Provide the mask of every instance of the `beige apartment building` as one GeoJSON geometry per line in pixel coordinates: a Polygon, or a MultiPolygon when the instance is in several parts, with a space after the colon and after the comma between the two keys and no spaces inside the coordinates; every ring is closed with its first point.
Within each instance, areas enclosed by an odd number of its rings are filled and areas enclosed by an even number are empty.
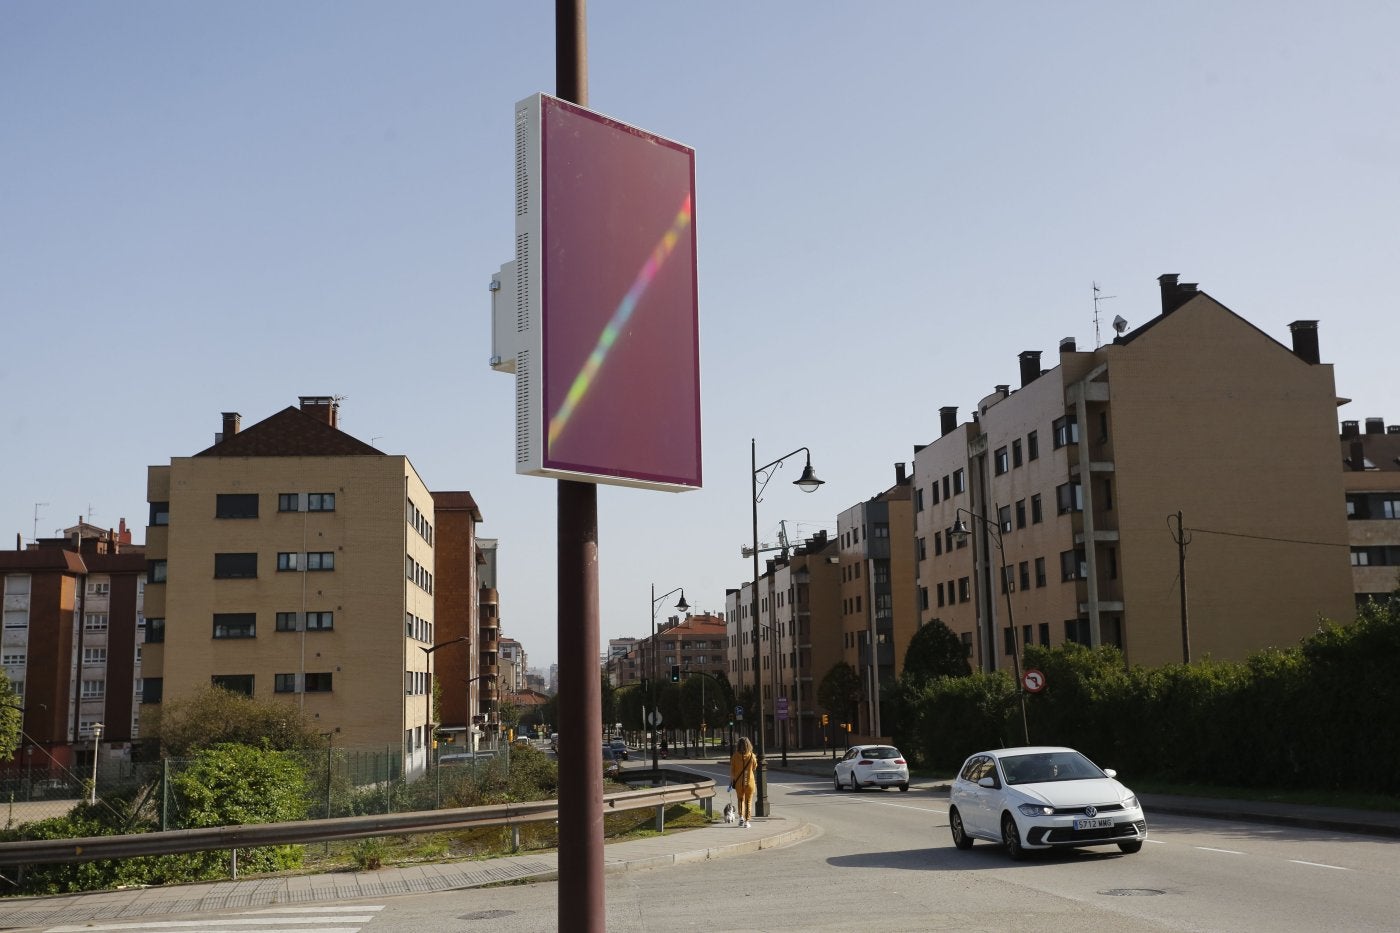
{"type": "Polygon", "coordinates": [[[385,454],[337,429],[337,403],[329,397],[302,397],[299,409],[289,407],[242,431],[237,413],[226,413],[214,446],[148,469],[148,493],[153,519],[147,533],[148,573],[144,599],[148,630],[161,634],[145,646],[142,671],[146,704],[182,698],[211,683],[260,698],[293,703],[341,748],[401,751],[407,772],[423,769],[430,741],[430,647],[435,644],[433,497],[406,456],[385,454]]]}
{"type": "Polygon", "coordinates": [[[1072,339],[1061,342],[1057,366],[1042,372],[1038,350],[1021,353],[1019,389],[1003,384],[979,403],[970,423],[959,424],[955,409],[943,408],[938,440],[916,449],[914,471],[915,542],[922,621],[939,618],[963,638],[976,667],[1006,670],[1023,644],[1106,643],[1122,647],[1129,663],[1152,666],[1201,658],[1239,659],[1268,646],[1291,646],[1315,630],[1319,616],[1350,622],[1353,602],[1341,473],[1337,468],[1336,397],[1332,367],[1319,361],[1317,321],[1294,321],[1290,349],[1196,287],[1161,276],[1162,311],[1103,346],[1081,351],[1072,339]],[[964,543],[952,533],[959,520],[973,533],[964,543]]]}
{"type": "Polygon", "coordinates": [[[1342,421],[1341,438],[1350,558],[1354,595],[1358,604],[1368,600],[1387,600],[1400,590],[1400,425],[1387,426],[1381,417],[1366,418],[1364,434],[1358,421],[1342,421]]]}

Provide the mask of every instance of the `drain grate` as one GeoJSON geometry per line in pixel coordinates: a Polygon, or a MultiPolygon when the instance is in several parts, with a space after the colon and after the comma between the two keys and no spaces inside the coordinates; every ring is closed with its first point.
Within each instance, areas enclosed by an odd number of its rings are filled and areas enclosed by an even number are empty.
{"type": "Polygon", "coordinates": [[[1122,888],[1118,889],[1111,889],[1100,892],[1102,895],[1120,897],[1149,896],[1165,895],[1166,891],[1159,889],[1133,888],[1122,888]]]}

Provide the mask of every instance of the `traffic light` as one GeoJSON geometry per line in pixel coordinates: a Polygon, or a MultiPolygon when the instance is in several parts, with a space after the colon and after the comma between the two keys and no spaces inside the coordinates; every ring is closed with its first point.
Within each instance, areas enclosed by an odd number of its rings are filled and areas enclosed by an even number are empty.
{"type": "Polygon", "coordinates": [[[679,683],[680,679],[680,665],[671,665],[671,683],[679,683]]]}
{"type": "Polygon", "coordinates": [[[826,727],[829,723],[829,717],[827,713],[821,713],[821,726],[826,727]]]}

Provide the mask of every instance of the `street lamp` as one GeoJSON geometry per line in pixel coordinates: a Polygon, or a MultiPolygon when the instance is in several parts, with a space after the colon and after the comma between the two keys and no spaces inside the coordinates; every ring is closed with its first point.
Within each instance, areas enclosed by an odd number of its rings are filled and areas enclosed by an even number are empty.
{"type": "Polygon", "coordinates": [[[94,722],[91,727],[93,734],[93,756],[92,777],[90,791],[90,804],[96,805],[97,798],[98,745],[105,726],[100,722],[94,722]]]}
{"type": "Polygon", "coordinates": [[[431,764],[432,723],[431,714],[431,706],[432,692],[431,688],[432,672],[431,655],[441,648],[469,640],[469,636],[462,635],[448,641],[435,644],[430,647],[418,646],[428,659],[428,678],[429,682],[425,687],[425,721],[424,728],[425,768],[431,764]]]}
{"type": "MultiPolygon", "coordinates": [[[[956,511],[954,524],[950,533],[953,540],[959,543],[966,541],[971,533],[967,526],[959,516],[965,514],[982,522],[991,532],[991,537],[997,548],[1000,557],[1002,590],[1005,596],[1012,642],[1012,658],[1016,689],[1020,703],[1025,743],[1029,745],[1029,739],[1025,692],[1022,682],[1019,660],[1019,653],[1010,588],[1011,583],[1007,573],[1007,567],[1000,525],[996,522],[975,512],[959,507],[956,511]]],[[[995,637],[992,633],[991,640],[995,645],[995,637]]]]}
{"type": "MultiPolygon", "coordinates": [[[[657,597],[655,593],[655,583],[651,587],[651,661],[650,665],[651,681],[651,715],[655,716],[657,712],[655,700],[657,677],[657,667],[656,658],[658,650],[656,618],[659,604],[672,595],[679,592],[680,597],[674,608],[683,613],[688,612],[690,607],[684,596],[683,587],[678,587],[657,597]]],[[[651,742],[653,772],[659,770],[658,748],[656,734],[657,725],[648,722],[651,742]]]]}
{"type": "MultiPolygon", "coordinates": [[[[464,685],[469,688],[472,683],[489,679],[496,680],[498,675],[494,673],[488,673],[471,677],[464,680],[464,685]]],[[[473,738],[471,751],[475,752],[477,749],[475,740],[473,738]]],[[[484,712],[482,715],[482,724],[487,725],[484,712]]],[[[468,690],[468,697],[470,697],[470,690],[468,690]]],[[[475,719],[471,720],[474,724],[475,719]]]]}
{"type": "Polygon", "coordinates": [[[751,467],[753,562],[752,627],[755,698],[757,721],[757,798],[755,812],[760,818],[770,815],[767,794],[761,673],[759,606],[759,551],[757,507],[763,492],[777,469],[783,462],[799,453],[806,453],[806,462],[802,474],[794,483],[805,492],[814,492],[823,482],[815,474],[811,465],[809,448],[801,447],[759,468],[756,462],[756,441],[751,438],[751,467]],[[759,476],[763,476],[763,484],[759,485],[759,476]]]}

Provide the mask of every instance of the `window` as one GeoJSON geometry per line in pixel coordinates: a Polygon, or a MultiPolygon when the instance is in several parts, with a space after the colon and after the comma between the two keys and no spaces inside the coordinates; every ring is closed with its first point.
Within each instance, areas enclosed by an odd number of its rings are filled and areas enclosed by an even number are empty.
{"type": "Polygon", "coordinates": [[[924,496],[922,488],[915,488],[914,493],[914,508],[916,512],[920,512],[924,510],[924,496]]]}
{"type": "Polygon", "coordinates": [[[307,571],[329,571],[334,570],[334,552],[308,552],[307,556],[307,571]]]}
{"type": "Polygon", "coordinates": [[[105,696],[105,679],[83,679],[81,685],[81,697],[84,699],[97,699],[105,696]]]}
{"type": "Polygon", "coordinates": [[[1085,619],[1075,619],[1065,621],[1065,641],[1086,645],[1090,645],[1089,621],[1085,619]]]}
{"type": "Polygon", "coordinates": [[[84,666],[102,666],[106,664],[107,658],[107,649],[104,647],[85,647],[83,650],[83,662],[84,666]]]}
{"type": "Polygon", "coordinates": [[[926,586],[920,586],[919,590],[920,610],[927,610],[930,606],[929,591],[926,586]]]}
{"type": "Polygon", "coordinates": [[[301,563],[300,558],[300,554],[295,552],[279,552],[277,556],[277,569],[279,572],[290,571],[295,571],[299,569],[301,563]]]}
{"type": "Polygon", "coordinates": [[[943,498],[947,499],[951,497],[950,484],[950,475],[945,475],[942,479],[942,490],[943,498]]]}
{"type": "Polygon", "coordinates": [[[965,576],[958,580],[958,602],[968,602],[970,598],[970,578],[965,576]]]}
{"type": "Polygon", "coordinates": [[[281,632],[294,632],[299,630],[297,612],[277,612],[275,618],[275,630],[281,632]]]}
{"type": "Polygon", "coordinates": [[[335,511],[335,493],[310,493],[308,496],[308,511],[335,511]]]}
{"type": "Polygon", "coordinates": [[[1057,508],[1058,514],[1082,511],[1083,506],[1082,499],[1082,488],[1080,484],[1071,482],[1062,484],[1056,488],[1057,508]]]}
{"type": "Polygon", "coordinates": [[[1007,533],[1012,531],[1011,506],[999,506],[998,513],[998,523],[1001,533],[1007,533]]]}
{"type": "Polygon", "coordinates": [[[306,628],[309,632],[317,630],[326,631],[333,629],[333,613],[329,611],[324,611],[320,612],[311,612],[307,613],[306,622],[306,628]]]}
{"type": "Polygon", "coordinates": [[[216,518],[225,519],[254,519],[258,517],[258,494],[216,494],[216,518]]]}
{"type": "Polygon", "coordinates": [[[1062,582],[1084,579],[1086,572],[1084,564],[1084,552],[1078,550],[1062,551],[1060,557],[1062,582]]]}
{"type": "Polygon", "coordinates": [[[26,595],[30,593],[31,579],[28,574],[13,574],[5,577],[4,590],[5,595],[13,596],[26,595]]]}
{"type": "Polygon", "coordinates": [[[1005,474],[1010,468],[1009,462],[1008,448],[1004,446],[997,449],[994,453],[994,475],[1000,475],[1005,474]]]}
{"type": "Polygon", "coordinates": [[[163,526],[168,525],[169,519],[169,502],[151,502],[149,512],[149,524],[152,526],[163,526]]]}
{"type": "Polygon", "coordinates": [[[18,666],[26,664],[27,651],[22,649],[7,649],[0,657],[0,662],[5,666],[18,666]]]}
{"type": "Polygon", "coordinates": [[[944,586],[941,582],[936,585],[936,602],[938,607],[943,607],[945,604],[945,595],[944,586]]]}
{"type": "Polygon", "coordinates": [[[214,558],[214,575],[216,579],[251,578],[257,578],[257,555],[255,551],[251,553],[215,553],[214,558]]]}
{"type": "Polygon", "coordinates": [[[1030,566],[1028,561],[1021,561],[1018,567],[1019,573],[1020,587],[1023,591],[1030,588],[1030,566]]]}
{"type": "Polygon", "coordinates": [[[935,479],[931,486],[932,494],[932,500],[934,504],[938,504],[941,500],[940,499],[939,484],[937,479],[935,479]]]}
{"type": "Polygon", "coordinates": [[[3,627],[10,630],[19,629],[26,629],[28,621],[27,618],[28,613],[26,609],[9,609],[4,611],[3,622],[3,627]]]}
{"type": "Polygon", "coordinates": [[[1047,585],[1046,565],[1045,558],[1041,557],[1037,557],[1034,561],[1035,575],[1035,584],[1037,588],[1044,587],[1047,585]]]}
{"type": "Polygon", "coordinates": [[[309,693],[316,692],[332,692],[332,673],[327,672],[321,673],[313,673],[309,672],[304,675],[304,690],[309,693]]]}
{"type": "Polygon", "coordinates": [[[1013,590],[1015,585],[1014,570],[1014,566],[1003,566],[999,575],[1001,579],[1001,592],[1005,594],[1013,590]]]}
{"type": "Polygon", "coordinates": [[[213,638],[218,639],[253,638],[256,634],[255,629],[256,613],[215,613],[213,617],[213,638]]]}
{"type": "Polygon", "coordinates": [[[1110,580],[1116,580],[1118,576],[1118,569],[1116,548],[1109,547],[1107,550],[1109,577],[1110,580]]]}
{"type": "Polygon", "coordinates": [[[1055,420],[1052,424],[1053,444],[1055,449],[1079,442],[1077,421],[1075,416],[1066,416],[1055,420]]]}
{"type": "Polygon", "coordinates": [[[161,702],[163,697],[163,678],[143,677],[141,684],[141,702],[148,704],[157,704],[161,702]]]}
{"type": "Polygon", "coordinates": [[[1040,623],[1038,627],[1039,640],[1039,644],[1046,647],[1050,646],[1050,623],[1040,623]]]}
{"type": "Polygon", "coordinates": [[[90,582],[87,586],[87,592],[89,596],[105,597],[110,595],[110,583],[106,582],[90,582]]]}
{"type": "Polygon", "coordinates": [[[962,494],[965,490],[965,472],[961,467],[953,472],[953,485],[955,494],[962,494]]]}
{"type": "Polygon", "coordinates": [[[1043,516],[1042,499],[1040,494],[1034,494],[1031,498],[1031,518],[1032,524],[1037,524],[1043,522],[1043,516]]]}
{"type": "Polygon", "coordinates": [[[98,632],[107,631],[109,624],[109,614],[105,613],[89,613],[84,615],[84,630],[87,632],[98,632]]]}
{"type": "Polygon", "coordinates": [[[254,675],[248,674],[238,675],[211,675],[211,685],[236,693],[252,696],[254,685],[254,675]]]}
{"type": "Polygon", "coordinates": [[[917,560],[921,561],[927,559],[926,540],[923,536],[916,539],[916,544],[917,560]]]}
{"type": "Polygon", "coordinates": [[[297,692],[297,684],[296,686],[297,675],[293,673],[279,673],[274,675],[274,693],[293,693],[297,692]]]}
{"type": "Polygon", "coordinates": [[[1012,464],[1014,468],[1019,468],[1023,463],[1022,441],[1019,438],[1012,441],[1012,464]]]}
{"type": "Polygon", "coordinates": [[[151,584],[166,583],[166,578],[167,561],[164,560],[152,560],[148,562],[148,570],[147,583],[151,584]]]}
{"type": "Polygon", "coordinates": [[[1039,455],[1038,446],[1038,432],[1032,431],[1027,434],[1027,457],[1029,461],[1037,460],[1039,455]]]}
{"type": "Polygon", "coordinates": [[[300,497],[298,493],[279,493],[278,506],[278,512],[294,512],[299,511],[300,497]]]}
{"type": "Polygon", "coordinates": [[[943,536],[936,532],[933,537],[935,548],[935,556],[941,555],[943,552],[943,536]]]}
{"type": "Polygon", "coordinates": [[[94,727],[100,721],[96,718],[92,717],[81,717],[79,721],[78,730],[78,735],[91,738],[94,734],[94,727]]]}
{"type": "Polygon", "coordinates": [[[1016,652],[1016,642],[1014,629],[1009,626],[1003,629],[1004,635],[1004,653],[1008,655],[1014,655],[1016,652]]]}

